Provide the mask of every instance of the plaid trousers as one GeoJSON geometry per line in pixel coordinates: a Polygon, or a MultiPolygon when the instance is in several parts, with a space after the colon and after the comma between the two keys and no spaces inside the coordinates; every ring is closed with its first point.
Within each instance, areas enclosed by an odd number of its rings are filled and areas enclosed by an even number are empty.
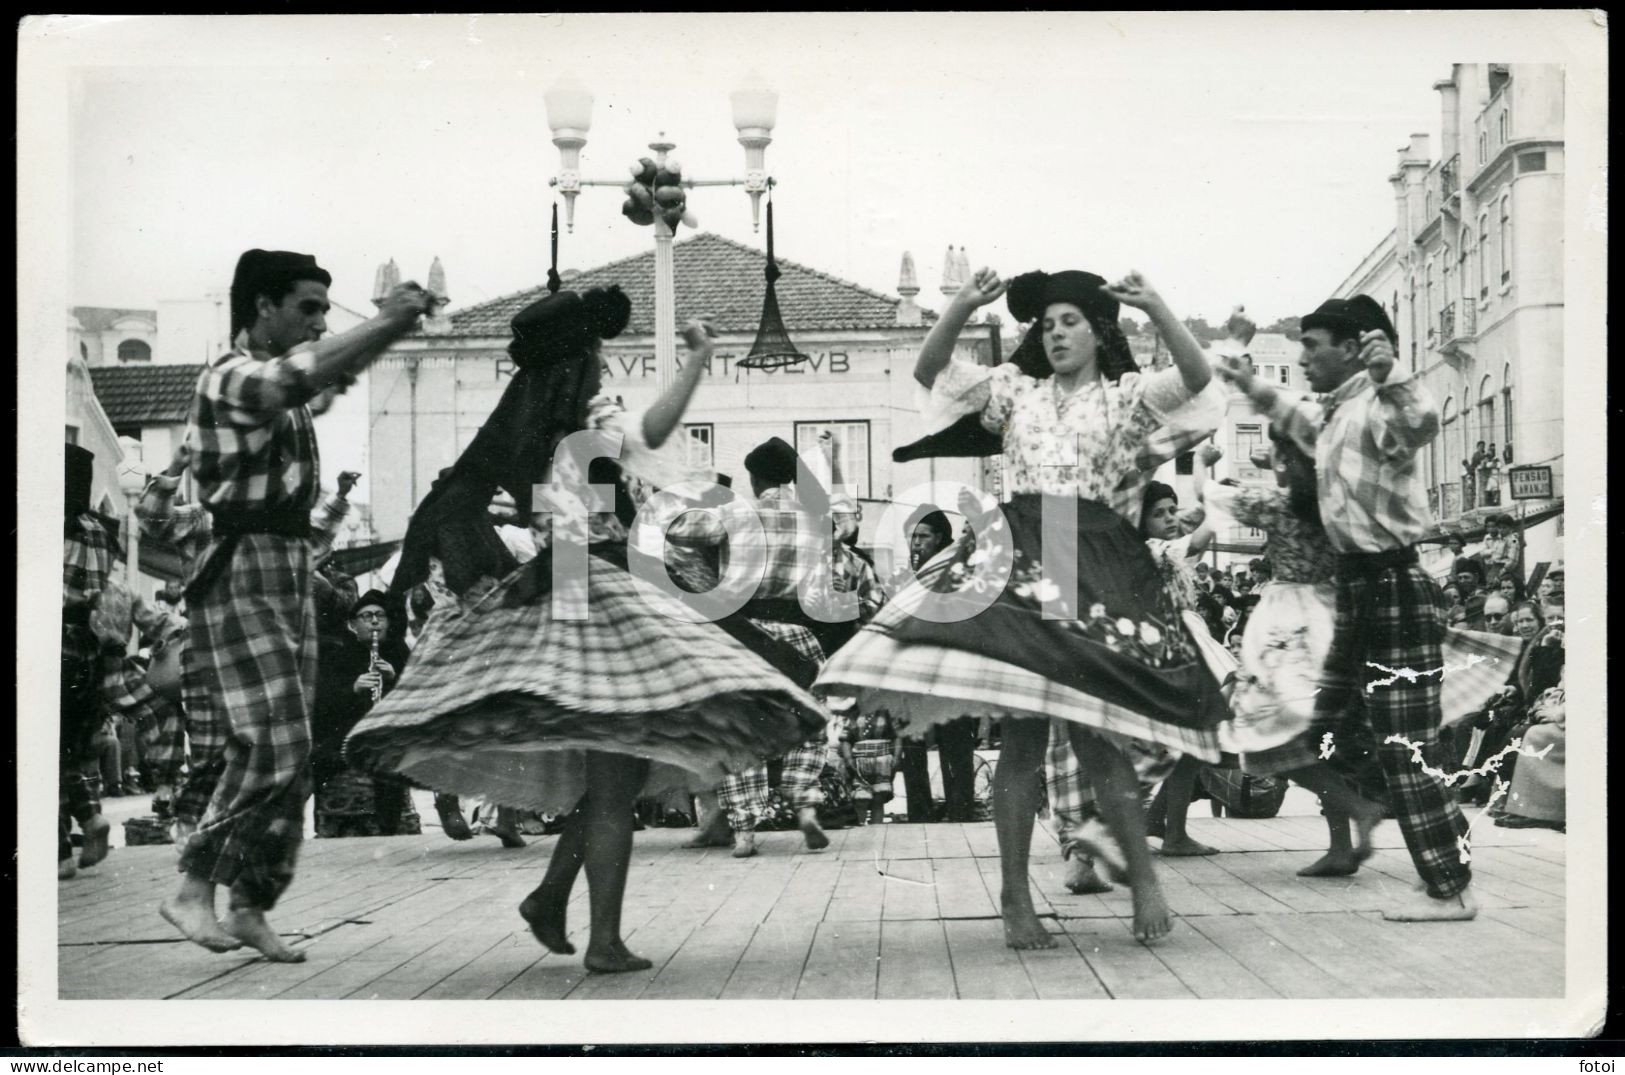
{"type": "MultiPolygon", "coordinates": [[[[728,814],[730,827],[735,831],[752,831],[767,814],[769,799],[768,767],[766,761],[741,772],[729,775],[717,789],[720,808],[728,814]]],[[[793,809],[818,805],[824,802],[819,777],[828,760],[829,748],[822,738],[807,741],[782,757],[780,792],[793,809]]]]}
{"type": "Polygon", "coordinates": [[[1439,746],[1445,616],[1442,593],[1418,564],[1361,573],[1340,567],[1337,580],[1334,635],[1321,680],[1315,715],[1316,738],[1343,716],[1357,714],[1373,735],[1390,801],[1415,866],[1432,897],[1444,899],[1460,893],[1471,881],[1471,869],[1462,859],[1467,822],[1439,779],[1426,773],[1408,745],[1385,742],[1390,735],[1399,735],[1418,746],[1427,765],[1439,767],[1446,763],[1439,746]]]}
{"type": "Polygon", "coordinates": [[[227,570],[192,603],[187,665],[200,670],[212,713],[219,716],[226,732],[219,776],[202,820],[181,854],[181,869],[188,875],[232,887],[232,906],[270,909],[291,881],[304,826],[304,806],[310,795],[310,714],[317,672],[317,633],[315,605],[310,583],[311,551],[307,540],[278,535],[253,534],[242,537],[227,570]]]}
{"type": "MultiPolygon", "coordinates": [[[[190,757],[188,772],[174,799],[174,812],[178,819],[196,824],[204,816],[225,765],[224,751],[230,729],[214,708],[219,689],[212,665],[198,653],[189,633],[182,656],[182,705],[185,741],[190,757]]],[[[161,735],[170,754],[165,761],[173,763],[163,770],[178,781],[183,752],[181,720],[163,726],[161,735]]]]}
{"type": "MultiPolygon", "coordinates": [[[[1071,743],[1067,721],[1052,720],[1043,773],[1048,804],[1057,836],[1062,839],[1096,813],[1094,789],[1071,743]]],[[[1148,798],[1157,785],[1167,777],[1179,755],[1166,747],[1142,740],[1118,737],[1115,742],[1132,764],[1143,798],[1148,798]]]]}

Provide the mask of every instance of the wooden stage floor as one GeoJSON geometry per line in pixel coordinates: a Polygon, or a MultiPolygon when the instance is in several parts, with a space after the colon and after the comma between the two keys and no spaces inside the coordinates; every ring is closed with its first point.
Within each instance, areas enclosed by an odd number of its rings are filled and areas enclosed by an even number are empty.
{"type": "MultiPolygon", "coordinates": [[[[155,909],[177,880],[171,846],[118,848],[105,863],[59,885],[59,986],[61,998],[364,999],[752,999],[1463,998],[1560,997],[1564,990],[1565,837],[1557,832],[1474,827],[1475,889],[1483,911],[1472,923],[1389,924],[1376,912],[1416,880],[1395,824],[1377,831],[1378,854],[1355,878],[1306,881],[1293,874],[1324,846],[1324,825],[1317,816],[1240,820],[1192,817],[1191,834],[1225,852],[1206,859],[1157,859],[1178,924],[1166,940],[1144,948],[1130,936],[1127,891],[1079,898],[1064,891],[1059,847],[1041,822],[1035,832],[1031,882],[1041,915],[1059,943],[1053,951],[1015,952],[1004,947],[996,907],[998,864],[992,824],[897,824],[831,832],[831,848],[809,854],[796,833],[759,833],[759,857],[734,861],[726,850],[688,851],[679,846],[692,831],[656,829],[637,833],[623,924],[629,948],[655,962],[646,973],[587,975],[577,956],[549,955],[528,933],[514,908],[539,879],[556,838],[532,837],[526,849],[504,850],[491,836],[454,844],[433,827],[416,837],[307,841],[298,879],[271,919],[309,953],[304,964],[276,965],[235,953],[215,956],[179,940],[155,909]]],[[[585,881],[571,906],[572,940],[585,948],[585,881]]]]}

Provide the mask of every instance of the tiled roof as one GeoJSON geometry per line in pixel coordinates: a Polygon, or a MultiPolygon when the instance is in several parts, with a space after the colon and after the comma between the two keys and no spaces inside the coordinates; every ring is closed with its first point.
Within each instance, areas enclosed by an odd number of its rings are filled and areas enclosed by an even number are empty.
{"type": "Polygon", "coordinates": [[[137,316],[156,323],[156,311],[152,310],[76,306],[70,311],[83,329],[92,332],[100,332],[109,329],[121,319],[127,316],[137,316]]]}
{"type": "Polygon", "coordinates": [[[197,382],[204,368],[202,364],[141,364],[97,367],[90,370],[97,396],[108,418],[116,428],[179,422],[186,419],[197,382]]]}
{"type": "MultiPolygon", "coordinates": [[[[764,292],[765,252],[711,233],[701,233],[673,244],[677,321],[707,314],[721,332],[754,332],[760,321],[764,292]]],[[[896,326],[896,309],[900,300],[780,257],[781,275],[776,286],[781,313],[790,331],[861,329],[896,326]]],[[[652,334],[654,309],[654,255],[653,250],[570,276],[565,287],[577,291],[616,284],[630,297],[633,309],[627,334],[652,334]]],[[[459,310],[451,315],[455,335],[507,336],[512,316],[547,293],[544,285],[459,310]]],[[[927,325],[936,318],[930,311],[922,312],[927,325]]]]}

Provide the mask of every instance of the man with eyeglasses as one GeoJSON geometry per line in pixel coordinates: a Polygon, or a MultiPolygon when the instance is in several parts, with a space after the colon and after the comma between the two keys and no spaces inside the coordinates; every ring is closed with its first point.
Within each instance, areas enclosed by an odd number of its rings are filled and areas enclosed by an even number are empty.
{"type": "Polygon", "coordinates": [[[1499,592],[1491,594],[1485,598],[1483,608],[1483,629],[1488,632],[1508,635],[1512,634],[1509,618],[1510,604],[1499,592]]]}
{"type": "Polygon", "coordinates": [[[391,631],[392,621],[399,615],[384,592],[372,589],[360,597],[349,611],[347,630],[330,646],[324,643],[318,674],[317,700],[312,722],[312,759],[317,837],[415,834],[420,828],[415,810],[411,806],[408,785],[397,778],[379,777],[350,770],[342,754],[344,739],[357,722],[392,688],[409,655],[398,631],[391,631]],[[373,657],[375,637],[377,657],[373,657]]]}

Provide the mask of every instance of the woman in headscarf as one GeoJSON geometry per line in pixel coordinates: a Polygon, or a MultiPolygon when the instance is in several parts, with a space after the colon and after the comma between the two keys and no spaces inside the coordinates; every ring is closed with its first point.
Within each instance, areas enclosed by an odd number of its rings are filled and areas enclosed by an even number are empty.
{"type": "Polygon", "coordinates": [[[1012,495],[972,553],[964,540],[934,560],[828,663],[818,682],[835,698],[854,696],[860,712],[886,707],[911,733],[966,714],[1002,718],[1003,746],[995,777],[994,805],[1003,874],[1001,904],[1007,945],[1021,949],[1055,944],[1035,915],[1028,883],[1027,860],[1051,718],[1063,721],[1107,823],[1121,845],[1134,898],[1134,936],[1147,941],[1168,933],[1172,920],[1152,867],[1136,776],[1122,749],[1129,738],[1143,739],[1214,763],[1220,759],[1213,728],[1227,715],[1218,684],[1204,665],[1136,528],[1148,473],[1216,430],[1224,404],[1201,346],[1146,281],[1134,273],[1112,287],[1088,272],[1027,273],[1008,284],[984,268],[967,283],[929,333],[916,366],[916,378],[931,394],[927,417],[959,422],[932,441],[899,451],[899,457],[1003,451],[1012,495]],[[1009,362],[992,368],[951,360],[955,340],[973,312],[1008,291],[1011,315],[1034,326],[1009,362]],[[1173,368],[1145,375],[1137,369],[1117,321],[1120,301],[1146,311],[1172,350],[1173,368]]]}
{"type": "MultiPolygon", "coordinates": [[[[658,488],[693,478],[678,439],[671,439],[711,353],[710,331],[697,321],[683,328],[690,354],[676,382],[647,412],[632,415],[601,394],[601,341],[620,334],[632,309],[618,288],[551,294],[515,316],[509,353],[518,369],[493,414],[447,476],[413,513],[393,587],[407,589],[423,580],[440,530],[482,526],[494,489],[503,488],[532,527],[539,554],[426,636],[414,651],[395,690],[358,723],[345,748],[353,764],[395,770],[426,786],[569,818],[541,882],[518,908],[536,938],[553,952],[572,953],[564,915],[576,875],[586,868],[591,926],[584,965],[598,973],[647,969],[652,963],[629,952],[620,934],[620,910],[629,863],[636,798],[674,788],[699,789],[717,785],[728,772],[803,741],[825,727],[817,702],[720,628],[661,614],[673,604],[627,568],[627,527],[635,513],[624,479],[632,475],[658,488]],[[596,501],[597,489],[613,488],[614,504],[596,501]]],[[[455,569],[476,579],[501,558],[493,546],[455,569]]]]}

